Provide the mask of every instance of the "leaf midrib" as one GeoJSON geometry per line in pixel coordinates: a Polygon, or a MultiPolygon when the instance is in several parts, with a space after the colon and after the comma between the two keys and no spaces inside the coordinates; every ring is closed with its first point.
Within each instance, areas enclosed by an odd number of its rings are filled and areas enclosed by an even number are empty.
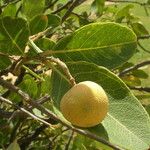
{"type": "Polygon", "coordinates": [[[15,43],[15,45],[22,54],[23,54],[22,50],[21,49],[17,44],[16,42],[9,33],[4,24],[3,19],[2,22],[2,26],[4,29],[6,33],[12,42],[14,45],[15,43]]]}
{"type": "Polygon", "coordinates": [[[131,42],[126,42],[117,44],[113,44],[108,46],[107,44],[107,46],[103,46],[90,48],[82,48],[72,49],[58,50],[53,50],[52,53],[55,54],[64,53],[68,53],[80,51],[86,51],[90,50],[88,51],[92,50],[101,49],[114,47],[118,47],[124,45],[128,45],[136,43],[138,41],[133,41],[131,42]]]}

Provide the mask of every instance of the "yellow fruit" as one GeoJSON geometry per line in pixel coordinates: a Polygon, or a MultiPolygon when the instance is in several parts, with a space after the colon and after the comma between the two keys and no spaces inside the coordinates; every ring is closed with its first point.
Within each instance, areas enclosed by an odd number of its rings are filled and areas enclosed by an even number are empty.
{"type": "Polygon", "coordinates": [[[108,111],[108,100],[107,96],[105,92],[101,86],[94,82],[88,81],[83,81],[85,82],[81,82],[72,87],[62,98],[60,104],[60,109],[65,118],[69,121],[74,125],[81,127],[91,127],[96,125],[100,123],[105,117],[108,111]]]}

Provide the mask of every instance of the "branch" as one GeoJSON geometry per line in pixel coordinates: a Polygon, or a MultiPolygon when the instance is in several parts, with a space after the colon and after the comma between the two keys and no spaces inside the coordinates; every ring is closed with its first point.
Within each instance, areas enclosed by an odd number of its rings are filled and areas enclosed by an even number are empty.
{"type": "Polygon", "coordinates": [[[43,59],[43,51],[30,39],[29,38],[29,43],[33,48],[38,55],[39,53],[38,57],[38,61],[40,59],[45,65],[49,66],[56,71],[58,70],[55,68],[55,67],[51,62],[56,63],[58,66],[62,68],[64,72],[67,77],[67,78],[61,73],[60,73],[64,79],[66,79],[73,87],[76,83],[75,80],[72,76],[66,64],[59,59],[57,58],[55,58],[51,56],[52,57],[47,57],[45,61],[45,56],[43,59]],[[50,62],[48,61],[52,61],[50,62]],[[69,78],[69,82],[68,80],[69,78]]]}
{"type": "Polygon", "coordinates": [[[117,75],[121,77],[122,76],[123,76],[128,73],[132,71],[137,70],[137,69],[142,67],[146,65],[150,65],[150,60],[146,61],[145,61],[137,64],[124,70],[117,75]]]}
{"type": "Polygon", "coordinates": [[[139,36],[137,37],[138,41],[140,39],[149,39],[150,37],[150,35],[141,35],[143,36],[139,36]]]}
{"type": "Polygon", "coordinates": [[[45,124],[53,128],[51,124],[40,118],[34,115],[25,109],[13,103],[9,100],[1,96],[0,97],[0,101],[1,101],[8,104],[9,105],[10,105],[18,109],[26,114],[32,118],[41,122],[44,124],[45,124]]]}
{"type": "Polygon", "coordinates": [[[48,59],[52,62],[56,63],[60,68],[62,68],[65,74],[69,80],[72,86],[74,86],[76,84],[75,80],[72,76],[66,64],[59,59],[60,58],[49,57],[48,59]]]}
{"type": "MultiPolygon", "coordinates": [[[[0,71],[0,76],[5,75],[6,75],[10,72],[14,72],[13,71],[18,63],[21,61],[22,57],[20,57],[20,58],[13,62],[10,67],[9,67],[4,70],[0,71]]],[[[0,52],[0,54],[1,54],[1,53],[0,52]]]]}
{"type": "MultiPolygon", "coordinates": [[[[28,103],[34,107],[38,109],[43,113],[47,115],[53,119],[59,122],[63,125],[67,127],[73,131],[77,132],[78,133],[88,137],[92,139],[102,143],[110,147],[115,149],[116,150],[120,150],[122,149],[118,147],[109,142],[98,136],[86,130],[83,130],[75,127],[70,124],[67,123],[56,116],[55,114],[33,100],[32,99],[28,94],[24,92],[20,89],[17,87],[6,81],[1,78],[0,79],[0,85],[1,85],[11,90],[16,93],[21,97],[22,97],[24,101],[28,103]]],[[[48,123],[47,125],[49,124],[51,127],[51,124],[48,123]]]]}
{"type": "Polygon", "coordinates": [[[47,32],[48,34],[51,29],[51,27],[50,27],[45,30],[34,35],[30,36],[30,38],[33,42],[34,41],[46,35],[47,35],[47,32]]]}
{"type": "Polygon", "coordinates": [[[48,101],[51,97],[51,96],[47,94],[36,101],[40,104],[42,104],[48,101]]]}
{"type": "Polygon", "coordinates": [[[73,137],[74,133],[74,131],[71,131],[71,134],[69,138],[68,142],[65,147],[65,150],[69,150],[69,146],[73,137]]]}
{"type": "Polygon", "coordinates": [[[130,3],[137,4],[143,6],[147,5],[147,3],[142,3],[137,1],[123,0],[107,0],[108,2],[121,3],[130,3]]]}
{"type": "MultiPolygon", "coordinates": [[[[21,83],[25,74],[25,69],[21,68],[20,73],[17,78],[14,84],[15,85],[17,85],[21,83]]],[[[9,93],[10,95],[10,90],[7,90],[6,92],[1,95],[5,98],[8,97],[9,93]]],[[[13,73],[13,70],[12,71],[13,73]]]]}
{"type": "Polygon", "coordinates": [[[51,14],[55,14],[61,11],[66,8],[67,9],[69,5],[74,1],[72,0],[69,1],[64,5],[51,13],[51,14]]]}
{"type": "Polygon", "coordinates": [[[43,12],[43,13],[48,9],[57,3],[59,0],[56,0],[52,3],[51,3],[47,6],[45,8],[43,12]]]}
{"type": "MultiPolygon", "coordinates": [[[[0,117],[11,119],[10,118],[12,119],[17,118],[21,118],[22,119],[26,117],[25,113],[19,110],[17,110],[14,112],[8,112],[0,108],[0,117]]],[[[46,102],[50,99],[50,95],[47,95],[46,93],[46,95],[35,101],[39,104],[42,104],[46,102]]],[[[28,111],[32,110],[34,108],[32,106],[28,106],[28,111]]],[[[52,121],[51,122],[52,124],[52,121]]]]}
{"type": "Polygon", "coordinates": [[[67,19],[75,7],[79,5],[85,1],[86,0],[75,0],[67,11],[62,18],[62,23],[67,19]]]}
{"type": "Polygon", "coordinates": [[[129,86],[130,89],[135,90],[141,91],[150,92],[150,87],[133,87],[129,86]]]}
{"type": "Polygon", "coordinates": [[[22,0],[17,0],[15,1],[10,2],[3,4],[5,5],[0,6],[0,10],[1,9],[5,7],[10,4],[14,4],[19,2],[20,1],[22,0]]]}

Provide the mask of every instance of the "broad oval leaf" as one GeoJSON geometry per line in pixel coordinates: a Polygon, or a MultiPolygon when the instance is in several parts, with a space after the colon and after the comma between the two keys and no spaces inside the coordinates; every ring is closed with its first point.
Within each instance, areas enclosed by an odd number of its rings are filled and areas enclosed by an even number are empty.
{"type": "Polygon", "coordinates": [[[47,15],[48,19],[48,26],[54,28],[60,25],[61,24],[61,20],[59,16],[53,14],[49,14],[47,15]]]}
{"type": "Polygon", "coordinates": [[[39,1],[35,0],[22,0],[22,12],[27,18],[29,20],[33,17],[37,15],[42,14],[44,9],[45,4],[45,0],[37,0],[39,1]]]}
{"type": "Polygon", "coordinates": [[[10,4],[6,6],[0,15],[0,17],[8,16],[15,17],[17,11],[17,7],[16,4],[10,4]]]}
{"type": "Polygon", "coordinates": [[[135,51],[137,44],[137,40],[136,36],[133,32],[133,31],[126,27],[119,24],[113,23],[94,23],[85,26],[81,28],[76,31],[71,35],[66,37],[56,44],[53,53],[58,57],[64,61],[77,61],[82,60],[95,63],[96,64],[104,66],[111,69],[116,67],[127,61],[135,52],[135,51]]]}
{"type": "Polygon", "coordinates": [[[37,15],[39,16],[35,16],[29,23],[30,31],[31,35],[36,34],[46,29],[46,28],[48,24],[48,17],[45,15],[37,15]]]}
{"type": "MultiPolygon", "coordinates": [[[[122,80],[121,80],[114,74],[105,68],[104,67],[100,67],[94,64],[86,62],[75,62],[73,63],[68,63],[68,66],[72,75],[75,77],[77,83],[83,81],[88,80],[93,81],[99,84],[103,87],[107,94],[109,98],[110,104],[108,116],[106,117],[102,123],[105,128],[107,132],[108,136],[110,142],[119,146],[126,149],[135,150],[145,150],[149,148],[150,140],[150,119],[147,113],[140,103],[127,87],[122,80]]],[[[59,103],[61,98],[67,90],[72,87],[61,77],[61,76],[56,73],[53,73],[52,78],[52,97],[56,106],[59,108],[59,103]]]]}
{"type": "Polygon", "coordinates": [[[28,41],[29,33],[28,27],[26,21],[20,18],[15,18],[15,19],[10,17],[7,17],[0,19],[0,51],[4,53],[6,53],[10,55],[22,55],[24,54],[24,50],[27,42],[28,41]]]}
{"type": "Polygon", "coordinates": [[[136,34],[138,36],[150,35],[149,34],[149,33],[145,26],[140,22],[134,22],[136,23],[132,23],[131,26],[133,30],[136,34]]]}

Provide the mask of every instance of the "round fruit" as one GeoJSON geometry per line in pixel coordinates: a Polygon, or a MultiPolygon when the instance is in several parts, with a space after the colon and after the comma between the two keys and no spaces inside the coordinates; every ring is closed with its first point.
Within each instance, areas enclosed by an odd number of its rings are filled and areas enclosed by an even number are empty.
{"type": "Polygon", "coordinates": [[[91,127],[96,125],[100,123],[105,117],[108,111],[108,100],[107,96],[105,92],[101,86],[94,82],[88,81],[83,81],[85,82],[81,82],[72,87],[62,98],[60,104],[60,109],[65,118],[69,121],[74,125],[81,127],[91,127]]]}

